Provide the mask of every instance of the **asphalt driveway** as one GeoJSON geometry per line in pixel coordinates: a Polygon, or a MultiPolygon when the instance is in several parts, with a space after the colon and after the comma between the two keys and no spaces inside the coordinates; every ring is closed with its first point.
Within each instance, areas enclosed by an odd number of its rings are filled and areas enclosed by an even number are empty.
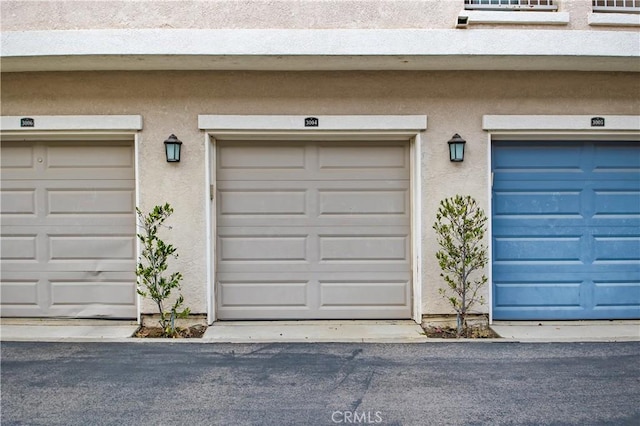
{"type": "Polygon", "coordinates": [[[215,344],[185,343],[31,343],[10,342],[1,344],[1,425],[328,425],[343,424],[424,425],[636,425],[640,424],[640,343],[561,343],[529,344],[484,342],[415,344],[215,344]]]}

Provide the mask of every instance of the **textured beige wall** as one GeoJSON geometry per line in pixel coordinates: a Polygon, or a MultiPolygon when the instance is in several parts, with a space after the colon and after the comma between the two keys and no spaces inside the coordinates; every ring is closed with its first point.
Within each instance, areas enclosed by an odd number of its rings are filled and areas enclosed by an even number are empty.
{"type": "Polygon", "coordinates": [[[439,200],[457,193],[473,195],[486,208],[488,203],[487,162],[487,136],[481,125],[482,114],[638,114],[640,103],[637,75],[628,73],[494,72],[104,72],[80,72],[76,73],[6,73],[1,75],[1,115],[99,114],[142,114],[145,126],[140,135],[140,182],[141,208],[147,209],[158,203],[169,201],[176,209],[170,224],[174,226],[169,237],[179,250],[180,258],[173,264],[185,275],[184,294],[194,312],[206,312],[205,215],[205,151],[204,136],[197,126],[197,114],[428,114],[428,128],[425,134],[422,162],[423,191],[423,305],[426,313],[448,313],[446,302],[436,292],[441,283],[435,257],[435,236],[431,228],[439,200]],[[164,160],[163,141],[173,132],[184,142],[183,160],[178,164],[169,164],[164,160]],[[446,142],[456,132],[468,141],[465,162],[456,164],[449,162],[446,142]]]}
{"type": "MultiPolygon", "coordinates": [[[[73,1],[51,0],[42,1],[20,0],[3,0],[0,4],[0,26],[3,31],[92,29],[188,28],[227,29],[251,28],[364,29],[370,28],[385,29],[414,28],[449,29],[455,27],[457,15],[464,9],[464,0],[236,0],[180,1],[137,0],[119,1],[104,0],[98,1],[73,1]]],[[[590,27],[586,19],[591,11],[591,0],[557,0],[558,11],[570,13],[570,23],[566,25],[472,25],[473,28],[499,27],[503,28],[605,30],[629,30],[623,27],[590,27]]]]}
{"type": "Polygon", "coordinates": [[[7,31],[26,30],[121,28],[223,28],[227,29],[246,28],[417,28],[451,28],[459,11],[463,9],[463,0],[230,0],[184,1],[22,1],[2,0],[2,28],[7,31]]]}

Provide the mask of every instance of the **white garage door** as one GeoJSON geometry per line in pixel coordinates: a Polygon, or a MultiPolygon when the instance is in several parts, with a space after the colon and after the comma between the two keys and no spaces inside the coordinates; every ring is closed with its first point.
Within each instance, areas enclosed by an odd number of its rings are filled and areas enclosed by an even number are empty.
{"type": "Polygon", "coordinates": [[[2,275],[0,284],[3,316],[41,317],[108,317],[131,318],[136,316],[135,297],[135,192],[133,143],[126,141],[94,141],[90,142],[66,141],[11,142],[3,141],[1,149],[2,158],[1,241],[2,275]]]}
{"type": "Polygon", "coordinates": [[[411,318],[411,285],[410,244],[409,146],[403,141],[368,142],[247,142],[218,142],[217,155],[217,240],[216,248],[217,314],[220,319],[282,319],[411,318]]]}

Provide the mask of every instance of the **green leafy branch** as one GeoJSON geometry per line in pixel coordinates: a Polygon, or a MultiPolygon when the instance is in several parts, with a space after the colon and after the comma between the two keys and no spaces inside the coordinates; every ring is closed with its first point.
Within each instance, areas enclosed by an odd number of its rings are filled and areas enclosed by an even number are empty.
{"type": "Polygon", "coordinates": [[[160,316],[159,322],[165,336],[174,337],[176,333],[175,320],[179,318],[186,318],[190,312],[189,308],[181,309],[184,302],[184,297],[180,293],[171,306],[168,301],[173,290],[180,290],[180,282],[183,278],[181,272],[175,272],[167,277],[165,273],[168,267],[168,259],[172,257],[177,258],[177,250],[173,245],[165,243],[158,235],[158,231],[168,217],[173,213],[173,208],[166,202],[163,206],[155,206],[151,212],[145,215],[136,207],[138,225],[141,231],[137,236],[142,245],[142,249],[136,271],[137,279],[137,293],[143,297],[152,299],[156,303],[160,316]]]}

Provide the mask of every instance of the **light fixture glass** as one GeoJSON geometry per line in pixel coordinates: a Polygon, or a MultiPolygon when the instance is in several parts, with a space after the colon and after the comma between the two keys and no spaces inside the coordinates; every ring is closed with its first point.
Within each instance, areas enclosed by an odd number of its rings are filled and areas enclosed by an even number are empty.
{"type": "Polygon", "coordinates": [[[180,160],[181,147],[182,143],[173,133],[164,142],[165,146],[166,160],[168,162],[179,162],[180,160]]]}
{"type": "Polygon", "coordinates": [[[460,135],[456,133],[448,142],[449,148],[450,157],[450,161],[455,162],[462,162],[464,159],[464,149],[466,142],[460,135]]]}

